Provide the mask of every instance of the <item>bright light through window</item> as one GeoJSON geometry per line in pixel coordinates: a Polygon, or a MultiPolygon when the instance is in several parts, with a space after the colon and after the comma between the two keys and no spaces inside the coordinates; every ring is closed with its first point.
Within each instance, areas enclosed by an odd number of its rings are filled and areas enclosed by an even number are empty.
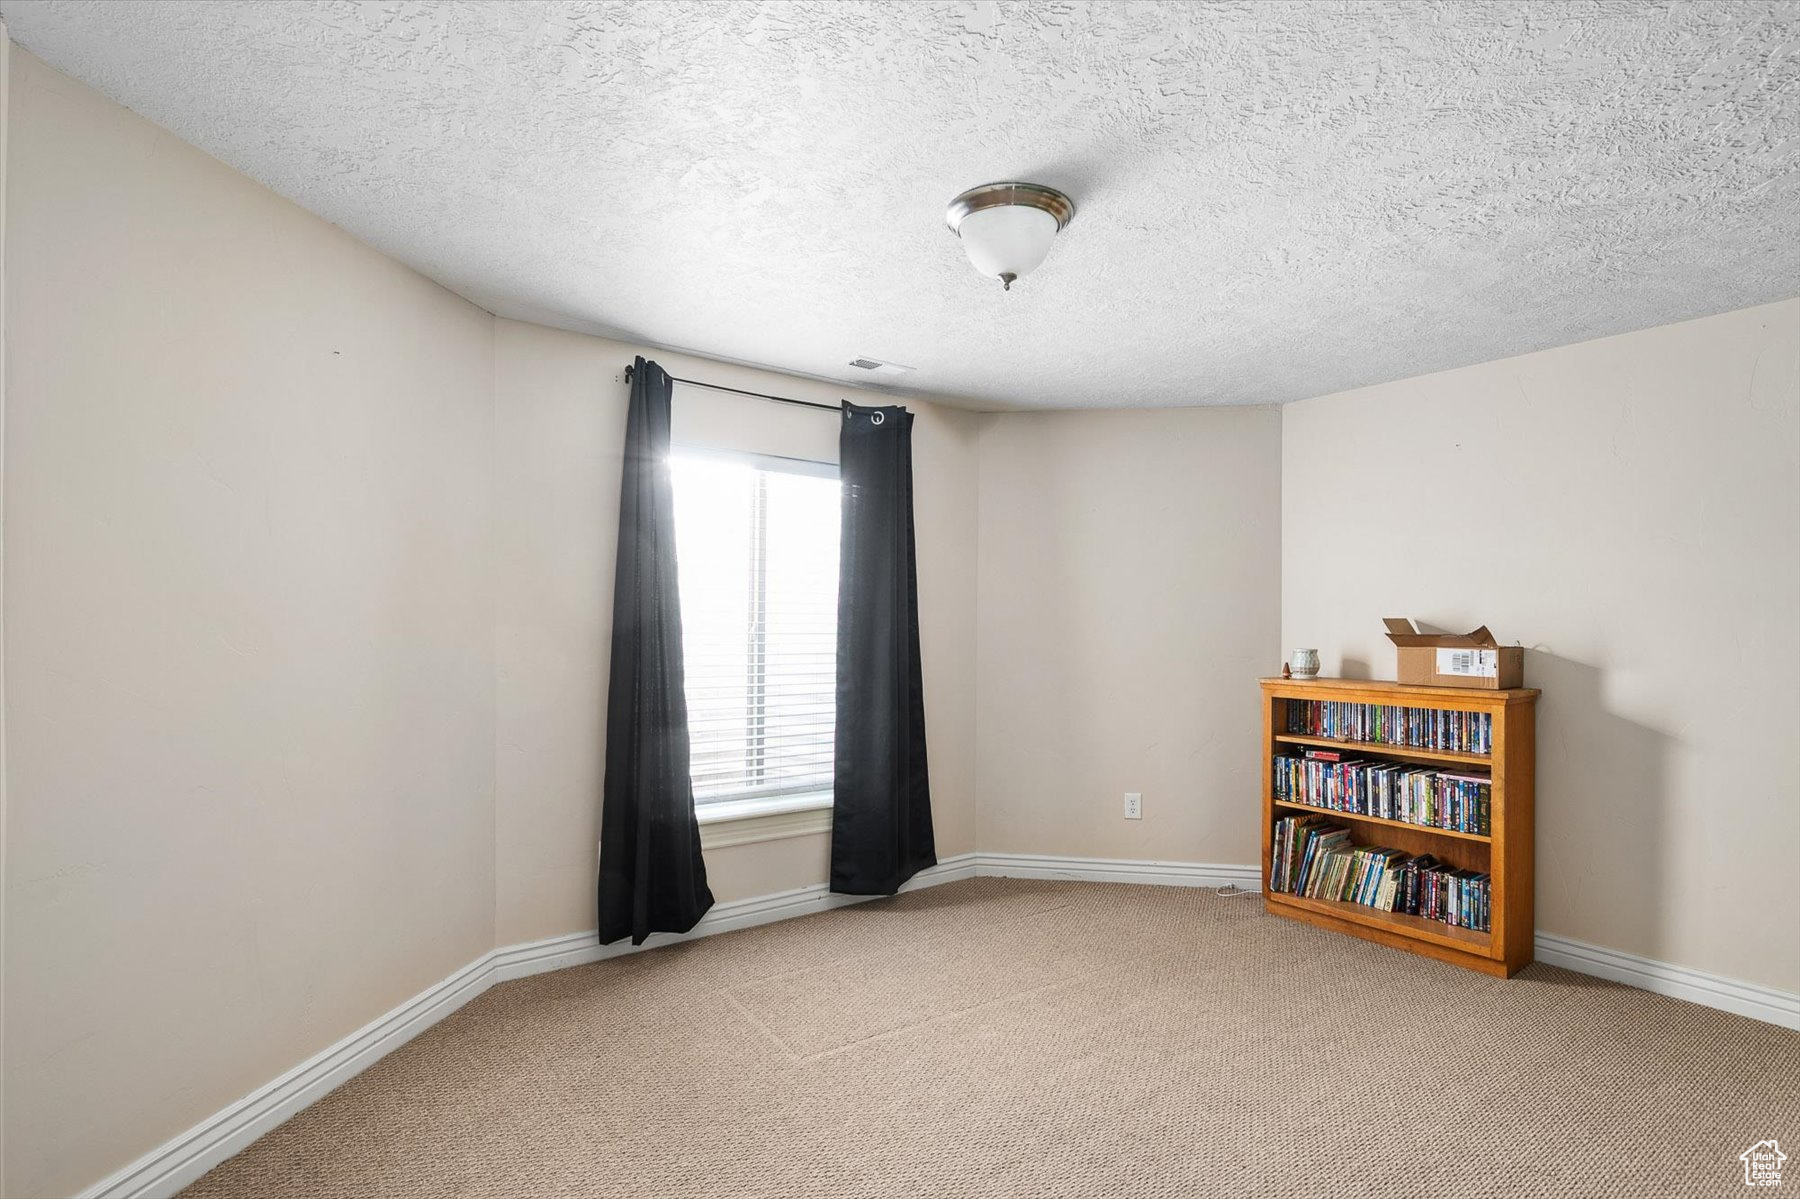
{"type": "Polygon", "coordinates": [[[835,667],[840,487],[837,478],[781,469],[763,460],[677,455],[672,464],[693,785],[696,803],[829,791],[832,785],[835,717],[835,667]]]}

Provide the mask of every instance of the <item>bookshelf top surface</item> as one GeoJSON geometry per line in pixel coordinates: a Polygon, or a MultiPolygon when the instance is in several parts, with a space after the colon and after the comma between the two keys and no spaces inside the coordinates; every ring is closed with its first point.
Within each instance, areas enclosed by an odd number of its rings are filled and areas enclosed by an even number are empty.
{"type": "Polygon", "coordinates": [[[1491,689],[1406,685],[1391,681],[1358,679],[1322,678],[1307,680],[1269,677],[1259,680],[1264,690],[1296,697],[1330,699],[1342,695],[1379,693],[1387,703],[1427,707],[1446,706],[1432,701],[1480,701],[1509,703],[1533,700],[1541,694],[1536,688],[1491,689]]]}

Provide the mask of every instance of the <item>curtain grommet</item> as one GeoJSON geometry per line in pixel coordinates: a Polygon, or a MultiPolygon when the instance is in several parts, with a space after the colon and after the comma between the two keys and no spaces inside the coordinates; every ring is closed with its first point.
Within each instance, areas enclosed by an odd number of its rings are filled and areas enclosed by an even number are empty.
{"type": "Polygon", "coordinates": [[[885,419],[885,413],[877,412],[872,414],[871,419],[871,423],[878,426],[884,423],[885,419]]]}

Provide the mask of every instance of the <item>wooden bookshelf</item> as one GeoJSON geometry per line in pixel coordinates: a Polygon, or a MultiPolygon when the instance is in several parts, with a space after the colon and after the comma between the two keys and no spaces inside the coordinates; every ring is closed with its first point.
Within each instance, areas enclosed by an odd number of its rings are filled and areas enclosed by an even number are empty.
{"type": "Polygon", "coordinates": [[[1306,681],[1274,678],[1261,680],[1263,715],[1262,878],[1266,911],[1500,977],[1510,977],[1532,960],[1534,933],[1535,688],[1493,690],[1407,686],[1367,680],[1318,679],[1306,681]],[[1412,855],[1428,853],[1458,868],[1482,872],[1490,876],[1490,931],[1478,931],[1353,903],[1274,892],[1270,886],[1275,821],[1289,815],[1315,814],[1348,830],[1355,845],[1390,847],[1412,855]],[[1274,758],[1310,747],[1337,748],[1349,755],[1422,767],[1439,766],[1457,773],[1486,771],[1491,777],[1490,830],[1483,835],[1334,810],[1276,797],[1274,758]],[[1289,703],[1296,701],[1326,701],[1484,713],[1493,716],[1491,754],[1479,754],[1312,736],[1289,731],[1289,703]]]}

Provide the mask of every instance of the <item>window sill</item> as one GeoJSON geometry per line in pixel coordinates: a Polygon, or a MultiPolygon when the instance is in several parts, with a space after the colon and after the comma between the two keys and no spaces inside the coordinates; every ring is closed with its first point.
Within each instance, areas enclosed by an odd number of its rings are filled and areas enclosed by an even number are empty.
{"type": "Polygon", "coordinates": [[[830,791],[810,794],[717,802],[696,807],[696,819],[700,826],[702,849],[721,848],[773,840],[821,834],[830,831],[833,797],[830,791]]]}

